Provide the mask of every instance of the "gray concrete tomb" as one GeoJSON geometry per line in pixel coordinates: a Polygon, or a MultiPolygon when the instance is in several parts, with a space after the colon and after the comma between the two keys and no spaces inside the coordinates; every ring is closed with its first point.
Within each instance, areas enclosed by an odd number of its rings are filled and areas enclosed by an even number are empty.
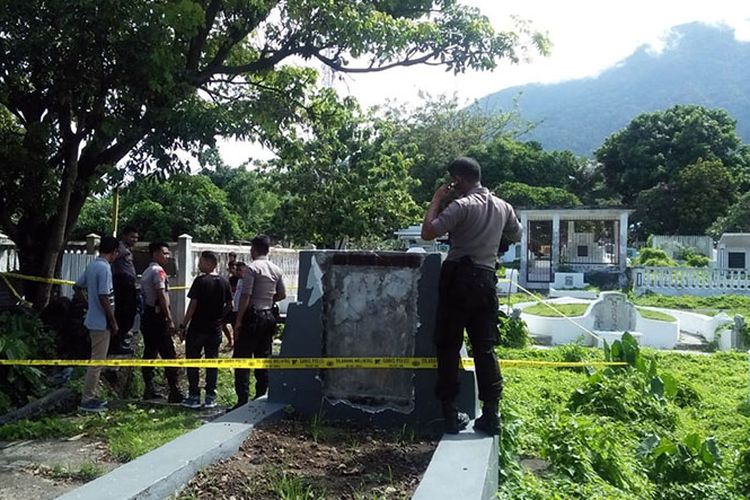
{"type": "MultiPolygon", "coordinates": [[[[298,302],[289,305],[280,357],[435,357],[436,351],[433,343],[441,259],[440,254],[423,254],[399,252],[355,252],[314,250],[300,252],[298,302]]],[[[271,370],[268,401],[289,404],[303,415],[322,415],[325,419],[359,421],[384,426],[428,424],[440,424],[440,406],[434,395],[435,369],[296,369],[292,370],[271,370]]],[[[473,418],[478,412],[474,371],[461,371],[461,390],[456,404],[473,418]]]]}

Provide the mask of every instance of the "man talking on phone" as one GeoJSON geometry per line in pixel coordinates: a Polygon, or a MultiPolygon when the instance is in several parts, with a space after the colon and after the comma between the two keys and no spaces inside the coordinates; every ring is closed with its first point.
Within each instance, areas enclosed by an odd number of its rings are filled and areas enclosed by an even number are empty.
{"type": "Polygon", "coordinates": [[[458,411],[455,401],[459,391],[458,368],[464,329],[467,333],[472,347],[480,399],[482,403],[482,415],[474,422],[474,430],[493,436],[499,434],[498,404],[502,396],[503,382],[495,351],[499,338],[497,323],[498,303],[496,289],[495,265],[501,238],[514,242],[520,241],[522,228],[511,205],[493,194],[481,184],[481,167],[474,158],[459,157],[447,167],[452,182],[437,188],[422,223],[421,238],[430,241],[448,232],[450,239],[450,249],[441,269],[439,285],[438,314],[434,341],[437,347],[438,375],[435,390],[437,398],[441,401],[446,433],[455,434],[466,427],[469,421],[467,414],[458,411]],[[453,196],[457,197],[441,211],[444,201],[453,196]]]}

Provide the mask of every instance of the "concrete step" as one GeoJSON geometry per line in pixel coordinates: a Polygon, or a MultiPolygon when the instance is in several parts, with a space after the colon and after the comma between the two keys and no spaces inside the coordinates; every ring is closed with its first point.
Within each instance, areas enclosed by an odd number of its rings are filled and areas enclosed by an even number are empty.
{"type": "Polygon", "coordinates": [[[711,350],[708,343],[703,343],[699,344],[693,343],[687,343],[679,342],[674,346],[674,350],[691,351],[698,351],[707,352],[711,350]]]}

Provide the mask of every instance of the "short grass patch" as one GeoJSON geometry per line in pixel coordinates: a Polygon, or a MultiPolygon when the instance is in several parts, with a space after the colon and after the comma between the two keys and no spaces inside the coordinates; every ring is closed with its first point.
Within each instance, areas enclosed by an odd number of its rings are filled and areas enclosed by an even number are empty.
{"type": "Polygon", "coordinates": [[[708,297],[690,296],[670,296],[648,293],[638,297],[630,296],[630,300],[637,305],[658,307],[670,309],[686,310],[710,315],[714,315],[721,311],[725,311],[728,315],[732,316],[736,314],[740,314],[746,317],[750,317],[750,296],[736,295],[725,295],[708,297]]]}
{"type": "Polygon", "coordinates": [[[674,316],[660,311],[656,311],[648,309],[641,307],[636,307],[643,318],[648,319],[659,321],[670,322],[676,322],[677,320],[674,316]]]}
{"type": "Polygon", "coordinates": [[[559,317],[561,312],[565,317],[579,317],[584,315],[589,305],[584,303],[576,304],[550,304],[550,306],[540,303],[539,303],[532,306],[527,307],[523,309],[523,313],[533,315],[548,317],[559,317]]]}

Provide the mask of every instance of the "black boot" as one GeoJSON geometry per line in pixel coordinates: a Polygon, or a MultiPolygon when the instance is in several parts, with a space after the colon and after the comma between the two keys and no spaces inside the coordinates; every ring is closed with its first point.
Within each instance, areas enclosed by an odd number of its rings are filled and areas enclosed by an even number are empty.
{"type": "Polygon", "coordinates": [[[145,387],[143,398],[145,400],[164,399],[164,395],[158,390],[152,381],[146,382],[145,387]]]}
{"type": "Polygon", "coordinates": [[[500,434],[500,422],[498,414],[498,402],[496,401],[486,401],[483,405],[481,417],[477,418],[474,423],[474,430],[481,432],[490,436],[496,436],[500,434]]]}
{"type": "Polygon", "coordinates": [[[444,432],[448,434],[457,434],[462,430],[466,428],[470,420],[467,414],[458,411],[453,401],[442,401],[442,411],[444,418],[444,432]]]}

